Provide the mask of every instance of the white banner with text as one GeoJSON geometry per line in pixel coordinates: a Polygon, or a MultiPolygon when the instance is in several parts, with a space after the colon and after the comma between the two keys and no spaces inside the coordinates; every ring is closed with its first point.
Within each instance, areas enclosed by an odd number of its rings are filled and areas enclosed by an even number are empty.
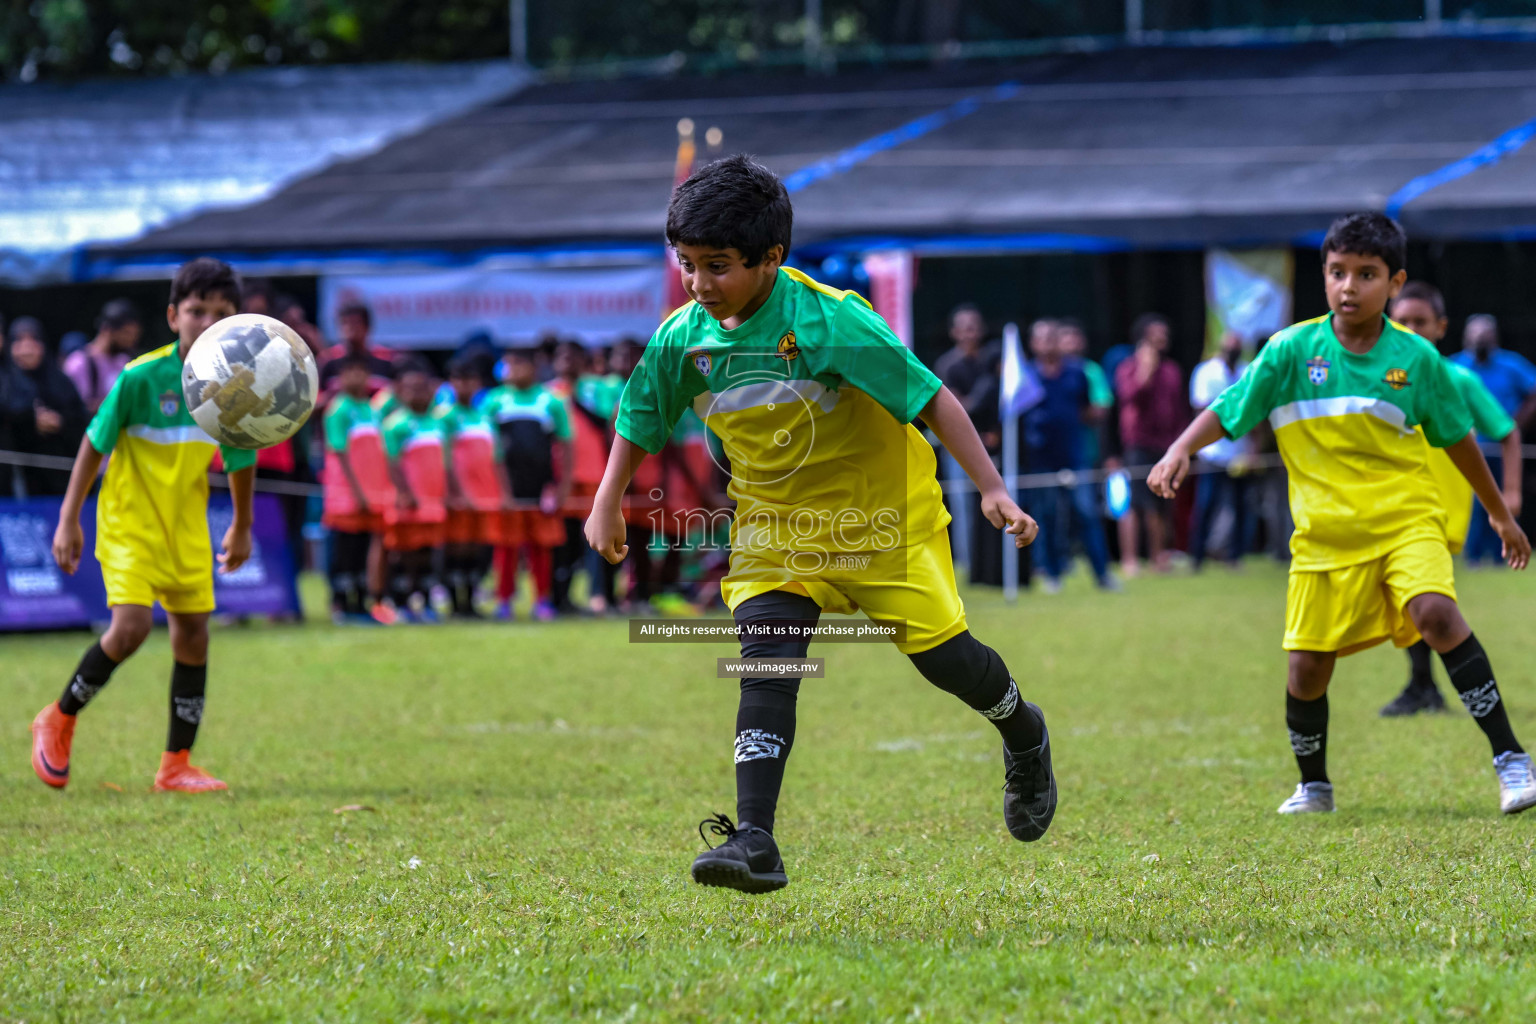
{"type": "Polygon", "coordinates": [[[320,323],[335,337],[337,310],[358,301],[372,309],[374,343],[389,347],[415,349],[448,349],[457,347],[468,334],[486,330],[498,343],[531,342],[550,332],[577,337],[590,344],[608,343],[626,335],[648,340],[662,318],[664,267],[660,265],[604,268],[501,270],[459,269],[406,274],[332,275],[320,280],[320,323]]]}

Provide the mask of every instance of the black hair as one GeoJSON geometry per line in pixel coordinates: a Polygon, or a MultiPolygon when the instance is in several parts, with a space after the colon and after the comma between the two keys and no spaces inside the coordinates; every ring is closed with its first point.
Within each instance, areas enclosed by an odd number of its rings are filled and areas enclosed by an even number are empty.
{"type": "Polygon", "coordinates": [[[692,173],[673,193],[667,212],[665,236],[669,246],[687,245],[739,250],[747,267],[756,267],[773,247],[781,245],[787,256],[792,236],[793,209],[786,189],[779,177],[747,155],[736,155],[712,162],[692,173]]]}
{"type": "Polygon", "coordinates": [[[47,335],[41,321],[37,318],[29,316],[20,316],[12,320],[9,327],[8,338],[9,342],[14,344],[22,335],[31,336],[47,347],[47,335]]]}
{"type": "Polygon", "coordinates": [[[1078,318],[1069,316],[1057,318],[1056,321],[1058,329],[1066,329],[1073,330],[1084,335],[1086,338],[1087,332],[1084,323],[1078,318]]]}
{"type": "Polygon", "coordinates": [[[1406,300],[1419,300],[1428,304],[1438,319],[1443,319],[1447,316],[1443,296],[1439,289],[1427,282],[1415,280],[1407,282],[1392,301],[1393,304],[1406,300]]]}
{"type": "Polygon", "coordinates": [[[978,306],[970,302],[963,302],[953,307],[948,316],[948,322],[951,326],[957,318],[964,314],[973,314],[981,318],[986,321],[978,306]]]}
{"type": "Polygon", "coordinates": [[[1389,275],[1394,275],[1406,266],[1407,236],[1400,224],[1395,220],[1380,212],[1362,212],[1348,215],[1337,219],[1330,226],[1322,243],[1320,253],[1325,262],[1330,252],[1335,253],[1379,257],[1386,265],[1389,275]]]}
{"type": "Polygon", "coordinates": [[[449,379],[474,377],[484,382],[483,360],[477,356],[471,355],[456,356],[449,361],[446,368],[446,374],[449,379]]]}
{"type": "Polygon", "coordinates": [[[371,310],[366,304],[358,301],[351,301],[342,305],[338,310],[336,315],[338,320],[348,317],[360,317],[366,326],[371,328],[373,321],[371,310]]]}
{"type": "Polygon", "coordinates": [[[142,319],[138,310],[132,302],[124,297],[108,301],[103,307],[96,322],[97,330],[117,330],[132,324],[142,324],[142,319]]]}
{"type": "Polygon", "coordinates": [[[406,355],[396,361],[393,367],[396,379],[410,373],[419,373],[429,377],[432,377],[432,369],[429,363],[419,355],[406,355]]]}
{"type": "Polygon", "coordinates": [[[1137,317],[1132,325],[1130,337],[1132,344],[1140,343],[1155,324],[1162,324],[1166,329],[1170,327],[1169,322],[1164,315],[1156,313],[1144,313],[1137,317]]]}
{"type": "Polygon", "coordinates": [[[505,358],[510,359],[520,359],[532,362],[536,362],[537,354],[537,349],[532,347],[518,346],[507,348],[505,352],[505,358]]]}
{"type": "Polygon", "coordinates": [[[183,264],[177,271],[172,282],[170,294],[170,305],[176,306],[189,297],[221,296],[227,298],[236,309],[240,307],[242,299],[242,284],[239,275],[229,264],[211,257],[200,257],[183,264]]]}
{"type": "Polygon", "coordinates": [[[336,362],[339,372],[357,368],[361,368],[371,373],[372,368],[369,356],[365,353],[346,352],[336,362]]]}
{"type": "Polygon", "coordinates": [[[243,297],[247,302],[254,298],[265,298],[271,306],[274,296],[274,292],[270,282],[258,279],[244,281],[243,297]]]}

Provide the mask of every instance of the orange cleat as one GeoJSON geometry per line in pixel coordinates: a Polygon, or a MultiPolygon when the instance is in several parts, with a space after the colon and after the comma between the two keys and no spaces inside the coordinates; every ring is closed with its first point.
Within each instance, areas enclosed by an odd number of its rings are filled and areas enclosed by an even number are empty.
{"type": "Polygon", "coordinates": [[[189,750],[162,753],[162,761],[154,782],[154,790],[163,792],[173,791],[194,793],[228,789],[226,784],[210,775],[203,769],[189,763],[189,750]]]}
{"type": "Polygon", "coordinates": [[[69,763],[72,739],[77,717],[64,714],[54,701],[37,714],[31,726],[32,737],[32,765],[37,776],[46,784],[55,788],[64,788],[69,781],[69,763]]]}

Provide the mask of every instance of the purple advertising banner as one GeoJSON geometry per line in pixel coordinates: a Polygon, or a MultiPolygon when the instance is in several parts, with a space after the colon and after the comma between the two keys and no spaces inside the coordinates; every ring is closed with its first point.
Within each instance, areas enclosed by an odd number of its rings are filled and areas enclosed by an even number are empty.
{"type": "MultiPolygon", "coordinates": [[[[94,558],[96,517],[94,498],[88,501],[83,511],[84,551],[80,566],[72,577],[61,573],[52,557],[51,546],[61,500],[57,498],[0,501],[0,632],[85,627],[109,619],[100,567],[94,558]]],[[[217,612],[230,615],[296,613],[299,608],[293,553],[289,550],[281,507],[274,495],[256,495],[252,557],[235,573],[213,576],[217,612]]],[[[215,493],[209,500],[208,518],[213,547],[217,551],[233,514],[227,494],[215,493]]]]}

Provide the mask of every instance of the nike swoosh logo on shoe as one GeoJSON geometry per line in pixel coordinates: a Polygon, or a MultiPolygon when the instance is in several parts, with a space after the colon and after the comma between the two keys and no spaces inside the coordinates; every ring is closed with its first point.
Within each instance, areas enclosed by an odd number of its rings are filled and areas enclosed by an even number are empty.
{"type": "Polygon", "coordinates": [[[48,760],[45,754],[39,751],[37,754],[38,759],[45,771],[56,778],[67,778],[69,774],[69,770],[67,765],[62,771],[52,765],[48,760]]]}

